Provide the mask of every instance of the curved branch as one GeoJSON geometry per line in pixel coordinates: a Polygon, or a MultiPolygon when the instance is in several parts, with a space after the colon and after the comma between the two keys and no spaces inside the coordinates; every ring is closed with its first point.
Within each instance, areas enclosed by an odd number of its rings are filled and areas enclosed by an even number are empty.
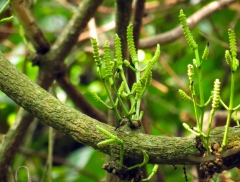
{"type": "MultiPolygon", "coordinates": [[[[220,1],[215,1],[210,3],[202,8],[198,11],[196,12],[187,19],[188,25],[189,23],[189,28],[191,29],[194,27],[203,19],[217,11],[218,11],[227,6],[237,1],[238,0],[218,0],[220,1]]],[[[156,44],[166,44],[175,40],[181,36],[183,35],[182,29],[180,25],[175,28],[167,32],[151,37],[145,38],[140,40],[139,44],[139,48],[145,49],[143,48],[148,48],[156,46],[156,44]]]]}
{"type": "MultiPolygon", "coordinates": [[[[37,82],[40,86],[47,90],[51,85],[55,78],[53,74],[57,70],[56,67],[59,67],[58,62],[63,62],[66,56],[74,45],[75,41],[74,38],[78,37],[79,34],[83,29],[87,22],[93,15],[99,5],[101,4],[102,0],[97,1],[93,0],[84,0],[79,7],[78,10],[71,20],[69,26],[67,26],[63,32],[61,41],[57,41],[55,45],[55,49],[53,49],[43,56],[39,54],[36,57],[36,62],[42,63],[40,67],[40,70],[38,75],[37,82]],[[57,46],[62,47],[59,50],[57,46]],[[64,41],[65,37],[68,41],[64,41]],[[63,48],[66,47],[66,50],[63,48]],[[70,26],[73,25],[73,27],[70,26]]],[[[17,118],[13,126],[11,127],[6,136],[7,140],[4,140],[2,143],[0,155],[0,181],[6,181],[7,170],[12,161],[13,157],[17,150],[23,140],[29,125],[33,121],[34,117],[32,114],[28,113],[21,108],[17,115],[17,118]]],[[[16,8],[25,8],[23,7],[17,7],[24,5],[22,0],[12,0],[12,3],[15,3],[16,8]]],[[[28,20],[22,22],[27,23],[25,28],[30,25],[29,30],[35,26],[31,27],[31,23],[32,19],[28,20]]],[[[22,12],[25,19],[30,18],[28,12],[22,12]]],[[[21,13],[21,11],[18,9],[17,13],[21,13]]],[[[22,10],[22,11],[26,11],[26,8],[22,10]]]]}
{"type": "Polygon", "coordinates": [[[50,45],[45,38],[41,30],[36,23],[36,22],[33,16],[28,8],[29,7],[25,0],[11,0],[10,5],[11,9],[14,13],[20,22],[24,29],[26,38],[32,43],[37,52],[38,53],[43,54],[47,52],[50,48],[50,45]]]}
{"type": "MultiPolygon", "coordinates": [[[[85,115],[70,107],[65,105],[33,82],[25,75],[18,70],[7,60],[0,53],[0,89],[18,104],[38,118],[43,122],[59,131],[69,135],[77,141],[86,145],[88,145],[107,154],[111,151],[109,146],[100,148],[96,144],[107,138],[96,129],[96,124],[104,128],[113,134],[116,135],[124,141],[125,156],[125,160],[138,163],[142,162],[142,150],[145,150],[149,154],[149,163],[168,164],[195,164],[199,162],[191,160],[190,156],[199,156],[200,152],[196,148],[196,142],[194,137],[173,137],[155,136],[143,134],[138,131],[131,131],[126,125],[118,130],[115,130],[115,128],[100,122],[85,115]]],[[[237,128],[231,128],[227,148],[240,148],[240,130],[237,128]]],[[[221,142],[224,130],[224,128],[215,129],[210,136],[210,141],[214,141],[221,142]]],[[[1,155],[1,150],[0,153],[0,161],[7,156],[1,155]]],[[[0,170],[3,166],[0,162],[0,170]]],[[[111,146],[116,148],[118,150],[117,146],[111,146]]],[[[8,141],[8,138],[3,139],[8,141]]]]}

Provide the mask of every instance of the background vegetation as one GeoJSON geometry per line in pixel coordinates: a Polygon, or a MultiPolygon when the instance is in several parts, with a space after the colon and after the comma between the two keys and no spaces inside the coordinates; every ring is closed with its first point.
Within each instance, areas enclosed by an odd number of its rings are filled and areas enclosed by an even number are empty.
{"type": "MultiPolygon", "coordinates": [[[[143,125],[146,133],[154,135],[169,136],[187,136],[191,134],[182,127],[182,122],[186,122],[191,126],[196,126],[192,104],[182,101],[177,92],[179,88],[188,91],[187,65],[192,62],[194,52],[187,45],[185,38],[181,36],[168,40],[175,36],[170,34],[165,38],[159,39],[161,47],[161,59],[153,66],[153,81],[144,97],[145,116],[143,125]]],[[[63,45],[72,49],[63,57],[69,76],[69,81],[76,90],[70,88],[62,82],[53,81],[50,92],[66,104],[94,118],[103,121],[110,114],[105,107],[93,99],[90,91],[95,91],[103,100],[107,98],[106,92],[97,74],[91,47],[90,36],[96,37],[102,46],[107,39],[112,46],[116,31],[123,34],[127,27],[119,21],[115,22],[119,15],[116,11],[116,3],[123,4],[127,2],[121,1],[104,0],[79,36],[75,36],[72,45],[63,45]],[[96,113],[91,108],[96,108],[96,113]],[[125,28],[121,30],[121,26],[125,28]]],[[[224,56],[225,50],[229,47],[227,29],[231,28],[235,31],[238,42],[240,35],[240,5],[237,1],[223,0],[230,2],[198,21],[192,23],[196,26],[191,30],[201,53],[209,41],[210,51],[208,60],[203,63],[203,73],[204,95],[210,96],[215,78],[221,79],[221,99],[227,102],[229,98],[229,79],[230,69],[227,65],[224,56]]],[[[100,152],[76,142],[71,138],[55,130],[54,141],[52,175],[53,181],[99,181],[105,177],[105,171],[101,168],[107,156],[100,152]]],[[[179,10],[183,9],[187,17],[198,11],[202,11],[205,6],[214,1],[204,0],[162,0],[156,1],[146,0],[143,16],[139,15],[142,21],[139,35],[140,39],[138,52],[142,68],[153,55],[156,44],[151,46],[151,41],[147,42],[148,38],[158,39],[158,36],[173,29],[179,25],[179,10]]],[[[44,178],[48,146],[49,127],[35,119],[28,128],[19,150],[12,160],[11,170],[15,172],[20,166],[28,166],[33,181],[48,181],[44,178]]],[[[39,73],[38,63],[32,61],[36,46],[30,41],[24,37],[24,25],[15,17],[13,22],[1,25],[0,30],[0,50],[9,61],[34,81],[39,73]]],[[[46,38],[50,46],[58,39],[66,25],[77,10],[77,6],[83,2],[79,0],[37,0],[29,3],[29,8],[38,25],[46,38]]],[[[0,97],[0,133],[5,136],[18,117],[19,106],[1,92],[0,97]]],[[[167,165],[162,165],[153,181],[185,181],[182,165],[175,167],[167,165]]],[[[133,10],[125,20],[126,25],[138,20],[134,13],[137,4],[142,1],[134,1],[132,5],[133,10]],[[131,22],[126,22],[129,17],[131,22]]],[[[221,178],[239,179],[239,169],[234,169],[221,176],[221,178]]],[[[219,112],[216,118],[215,126],[224,125],[225,112],[219,112]]],[[[192,166],[187,166],[187,173],[189,181],[194,180],[194,170],[192,166]]],[[[19,180],[25,182],[24,169],[19,169],[19,180]]],[[[240,95],[236,94],[234,104],[239,104],[240,95]]],[[[235,92],[240,93],[240,85],[236,84],[235,92]]],[[[8,9],[1,17],[7,17],[10,13],[8,9]]],[[[152,165],[147,165],[147,172],[151,171],[152,165]]],[[[240,79],[237,73],[236,80],[240,79]]],[[[58,72],[60,70],[50,70],[58,72]]],[[[2,4],[6,1],[1,0],[2,4]]]]}

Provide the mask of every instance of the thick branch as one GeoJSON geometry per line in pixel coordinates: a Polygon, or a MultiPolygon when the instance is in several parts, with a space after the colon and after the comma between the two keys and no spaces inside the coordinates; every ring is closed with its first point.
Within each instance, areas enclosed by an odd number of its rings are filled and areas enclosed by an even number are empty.
{"type": "MultiPolygon", "coordinates": [[[[36,58],[36,62],[44,63],[40,66],[40,71],[37,79],[37,83],[45,89],[47,90],[51,85],[54,79],[54,75],[53,75],[59,66],[56,62],[63,62],[66,56],[74,45],[75,41],[65,41],[63,39],[69,40],[73,40],[73,37],[77,37],[84,27],[87,21],[92,17],[98,6],[103,1],[85,0],[81,4],[78,10],[70,22],[71,22],[62,35],[61,38],[63,41],[58,41],[55,45],[55,52],[52,48],[45,56],[39,55],[36,58]],[[58,46],[62,48],[57,50],[58,46]],[[66,50],[62,49],[66,46],[66,50]],[[74,27],[69,27],[74,24],[74,27]]],[[[26,112],[21,110],[21,113],[18,113],[18,120],[14,124],[9,131],[6,136],[7,139],[3,141],[1,148],[0,157],[0,181],[5,181],[7,169],[11,162],[15,153],[16,153],[19,146],[23,139],[30,124],[34,117],[30,114],[26,112]]],[[[19,21],[25,23],[27,22],[31,24],[31,19],[24,21],[22,18],[30,18],[29,12],[23,12],[23,16],[18,16],[21,20],[19,21]]],[[[13,0],[15,1],[11,3],[16,3],[16,8],[21,8],[17,6],[19,2],[22,6],[23,1],[13,0]]],[[[27,28],[28,24],[24,27],[29,30],[35,26],[27,28]]],[[[15,10],[17,13],[21,13],[22,11],[15,10]]],[[[38,51],[39,53],[42,51],[38,51]]]]}
{"type": "MultiPolygon", "coordinates": [[[[77,141],[90,146],[107,154],[110,153],[109,147],[98,148],[97,143],[107,138],[97,130],[95,126],[99,125],[115,135],[117,135],[124,141],[125,155],[126,153],[125,159],[134,162],[142,162],[142,150],[145,150],[149,154],[149,163],[170,164],[193,164],[198,163],[191,160],[188,156],[197,156],[200,154],[195,145],[196,145],[195,139],[190,137],[172,137],[154,136],[143,134],[137,131],[132,131],[128,128],[121,128],[118,130],[110,126],[93,119],[65,105],[34,83],[25,75],[19,71],[7,60],[0,53],[0,89],[16,102],[18,104],[38,118],[43,122],[59,131],[71,136],[77,141]]],[[[237,128],[232,128],[230,131],[228,148],[240,148],[240,130],[237,128]]],[[[211,141],[221,142],[223,134],[223,128],[219,128],[214,131],[210,137],[211,141]]],[[[0,161],[6,156],[1,156],[0,161]]],[[[114,147],[118,150],[118,146],[111,146],[114,147]]],[[[2,166],[0,162],[0,168],[2,166]]]]}
{"type": "MultiPolygon", "coordinates": [[[[191,29],[197,25],[201,20],[207,17],[215,12],[220,10],[225,7],[234,2],[236,2],[236,0],[220,0],[218,1],[214,1],[205,6],[198,11],[196,12],[187,19],[188,25],[189,23],[189,28],[191,29]]],[[[166,44],[175,40],[181,36],[183,35],[182,29],[180,25],[175,28],[167,32],[159,34],[155,36],[146,38],[140,40],[139,44],[139,48],[148,48],[156,46],[156,44],[166,44]]]]}

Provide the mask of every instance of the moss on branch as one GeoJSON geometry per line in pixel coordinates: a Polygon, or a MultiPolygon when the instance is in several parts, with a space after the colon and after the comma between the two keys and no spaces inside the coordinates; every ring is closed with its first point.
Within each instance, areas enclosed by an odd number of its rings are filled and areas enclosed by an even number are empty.
{"type": "MultiPolygon", "coordinates": [[[[168,164],[195,164],[196,162],[192,161],[188,156],[199,156],[200,153],[196,147],[196,141],[194,137],[170,137],[146,135],[139,132],[137,130],[133,131],[125,126],[117,130],[114,128],[89,117],[74,109],[62,103],[40,87],[34,83],[25,75],[18,70],[0,53],[0,89],[7,95],[14,100],[17,104],[21,106],[27,111],[31,113],[43,122],[57,130],[70,136],[80,143],[90,146],[107,154],[110,154],[110,150],[109,146],[99,148],[96,144],[107,138],[96,129],[96,124],[122,139],[124,143],[125,156],[124,160],[130,160],[134,163],[140,163],[142,160],[142,150],[145,150],[149,156],[149,163],[168,164]]],[[[237,128],[231,128],[230,130],[228,146],[225,148],[240,148],[240,130],[237,128]]],[[[217,128],[210,134],[210,141],[214,141],[221,142],[223,134],[224,128],[217,128]]],[[[0,165],[3,157],[0,150],[0,165]]],[[[111,146],[114,147],[118,150],[118,146],[111,146]]]]}

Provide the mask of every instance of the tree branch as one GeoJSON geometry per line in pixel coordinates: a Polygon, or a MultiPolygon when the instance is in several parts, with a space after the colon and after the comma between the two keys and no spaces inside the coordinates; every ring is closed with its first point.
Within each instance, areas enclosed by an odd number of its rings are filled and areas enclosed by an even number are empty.
{"type": "Polygon", "coordinates": [[[26,38],[32,43],[37,52],[38,53],[43,54],[47,52],[50,48],[50,46],[46,39],[45,38],[41,30],[36,23],[36,22],[28,7],[30,6],[23,0],[11,0],[10,3],[11,9],[14,13],[20,22],[24,29],[26,38]]]}
{"type": "MultiPolygon", "coordinates": [[[[107,138],[96,129],[97,124],[122,139],[124,143],[125,155],[125,160],[140,163],[142,160],[142,150],[145,150],[149,154],[149,163],[168,164],[195,164],[199,162],[191,160],[190,156],[200,156],[200,153],[196,147],[196,142],[194,137],[174,137],[154,136],[143,134],[138,131],[132,131],[126,125],[118,130],[115,130],[115,128],[100,122],[87,116],[64,104],[55,98],[46,91],[34,83],[25,75],[18,70],[7,60],[0,53],[0,89],[16,102],[18,104],[38,118],[43,122],[59,131],[69,135],[77,141],[83,144],[88,145],[107,154],[110,154],[110,146],[98,148],[97,143],[107,138]]],[[[240,148],[240,130],[237,128],[231,128],[230,131],[227,149],[240,148]]],[[[210,141],[214,141],[221,142],[223,135],[224,127],[213,130],[210,136],[210,141]]],[[[119,151],[118,146],[113,145],[112,147],[119,151]]],[[[0,161],[3,161],[3,158],[8,156],[1,156],[0,161]]],[[[8,138],[3,139],[8,141],[8,138]]],[[[2,166],[0,162],[0,169],[2,166]]]]}
{"type": "Polygon", "coordinates": [[[121,40],[122,48],[122,54],[123,59],[126,59],[127,57],[127,46],[126,33],[127,27],[129,24],[130,19],[132,11],[132,1],[134,0],[127,0],[129,1],[121,0],[117,0],[116,3],[117,4],[116,9],[117,7],[116,14],[116,32],[121,40]]]}
{"type": "MultiPolygon", "coordinates": [[[[188,24],[190,29],[194,28],[201,20],[212,14],[217,11],[218,11],[227,6],[237,1],[238,0],[221,0],[217,1],[214,1],[205,6],[198,11],[196,12],[187,19],[188,24]]],[[[146,48],[154,47],[157,44],[166,44],[175,40],[181,36],[183,35],[182,29],[180,25],[175,28],[167,32],[151,37],[145,38],[140,40],[139,44],[139,48],[143,49],[146,48]]]]}
{"type": "Polygon", "coordinates": [[[134,43],[136,47],[137,50],[138,48],[138,44],[140,35],[140,31],[142,24],[142,19],[144,14],[144,10],[145,0],[137,0],[136,2],[134,15],[133,26],[133,31],[134,43]]]}
{"type": "MultiPolygon", "coordinates": [[[[51,85],[54,79],[55,79],[54,74],[59,67],[58,62],[63,62],[66,56],[69,52],[76,42],[73,37],[77,38],[80,33],[84,28],[87,22],[93,15],[99,5],[101,4],[102,0],[97,1],[91,0],[86,0],[81,3],[76,13],[70,21],[69,26],[67,26],[63,32],[59,41],[56,41],[55,47],[45,55],[38,55],[34,58],[36,62],[41,63],[39,72],[38,77],[36,82],[42,87],[47,90],[51,85]],[[59,45],[61,49],[57,49],[59,45]],[[75,25],[72,28],[71,25],[75,25]],[[66,49],[63,48],[66,47],[66,49]]],[[[34,117],[33,115],[21,109],[17,115],[17,119],[18,118],[7,134],[6,136],[7,140],[2,141],[0,156],[0,181],[6,181],[7,169],[11,162],[15,153],[16,153],[19,146],[23,140],[29,125],[33,121],[34,117]]],[[[16,1],[16,3],[22,3],[22,1],[16,1]]]]}

